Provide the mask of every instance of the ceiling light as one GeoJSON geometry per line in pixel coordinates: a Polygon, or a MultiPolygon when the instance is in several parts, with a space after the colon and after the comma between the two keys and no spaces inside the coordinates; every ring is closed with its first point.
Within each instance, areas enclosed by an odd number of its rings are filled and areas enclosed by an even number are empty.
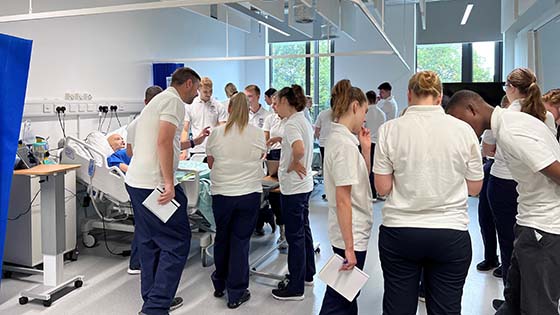
{"type": "Polygon", "coordinates": [[[467,22],[471,12],[474,5],[472,4],[467,4],[467,6],[464,13],[463,17],[461,21],[461,25],[465,25],[467,22]]]}

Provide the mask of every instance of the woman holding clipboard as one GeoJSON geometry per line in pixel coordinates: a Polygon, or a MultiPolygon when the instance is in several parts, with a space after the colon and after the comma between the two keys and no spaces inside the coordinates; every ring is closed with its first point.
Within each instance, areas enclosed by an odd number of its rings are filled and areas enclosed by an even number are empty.
{"type": "MultiPolygon", "coordinates": [[[[356,267],[362,269],[364,265],[373,222],[372,191],[369,183],[371,138],[369,130],[363,127],[368,107],[368,102],[363,92],[358,88],[352,86],[349,80],[341,80],[332,89],[332,102],[333,106],[331,131],[325,146],[324,171],[324,184],[328,202],[329,213],[328,217],[329,227],[329,236],[334,252],[344,258],[344,263],[341,267],[341,273],[356,267]],[[361,144],[361,152],[357,148],[361,144]]],[[[343,314],[358,314],[357,297],[353,301],[349,301],[330,287],[327,287],[321,308],[320,315],[343,314]]]]}

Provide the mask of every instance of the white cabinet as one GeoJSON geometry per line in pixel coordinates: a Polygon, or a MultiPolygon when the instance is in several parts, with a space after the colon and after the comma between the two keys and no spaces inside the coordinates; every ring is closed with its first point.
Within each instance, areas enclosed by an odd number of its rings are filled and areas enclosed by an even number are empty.
{"type": "MultiPolygon", "coordinates": [[[[13,176],[10,197],[7,230],[4,255],[4,262],[16,264],[28,267],[35,267],[43,262],[41,239],[41,191],[35,198],[36,193],[40,190],[39,176],[13,176]],[[30,212],[14,220],[12,220],[28,210],[31,201],[35,196],[30,212]]],[[[65,253],[69,252],[75,249],[76,245],[76,188],[75,172],[72,171],[65,174],[65,228],[66,242],[65,253]]]]}

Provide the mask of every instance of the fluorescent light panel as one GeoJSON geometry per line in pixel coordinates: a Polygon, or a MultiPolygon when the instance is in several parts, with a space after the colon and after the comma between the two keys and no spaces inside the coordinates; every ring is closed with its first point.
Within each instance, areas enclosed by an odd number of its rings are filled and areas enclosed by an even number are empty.
{"type": "Polygon", "coordinates": [[[275,27],[269,24],[259,20],[258,19],[258,23],[277,32],[285,36],[290,36],[290,34],[275,27]]]}
{"type": "Polygon", "coordinates": [[[471,12],[474,5],[472,4],[467,4],[467,6],[464,13],[463,17],[461,21],[461,25],[465,25],[467,22],[471,12]]]}

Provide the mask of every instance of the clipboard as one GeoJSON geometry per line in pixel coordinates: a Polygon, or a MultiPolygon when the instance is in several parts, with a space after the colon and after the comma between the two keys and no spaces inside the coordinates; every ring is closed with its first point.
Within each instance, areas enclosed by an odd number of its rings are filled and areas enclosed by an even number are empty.
{"type": "Polygon", "coordinates": [[[342,257],[336,254],[332,256],[319,273],[319,278],[329,286],[349,301],[353,301],[357,294],[363,287],[369,278],[369,276],[360,269],[356,267],[349,271],[339,271],[344,261],[342,257]]]}
{"type": "Polygon", "coordinates": [[[175,212],[180,206],[180,205],[174,198],[168,203],[164,205],[160,205],[157,200],[164,191],[160,187],[156,187],[152,193],[144,200],[142,204],[147,208],[155,215],[165,224],[169,219],[175,212]]]}

